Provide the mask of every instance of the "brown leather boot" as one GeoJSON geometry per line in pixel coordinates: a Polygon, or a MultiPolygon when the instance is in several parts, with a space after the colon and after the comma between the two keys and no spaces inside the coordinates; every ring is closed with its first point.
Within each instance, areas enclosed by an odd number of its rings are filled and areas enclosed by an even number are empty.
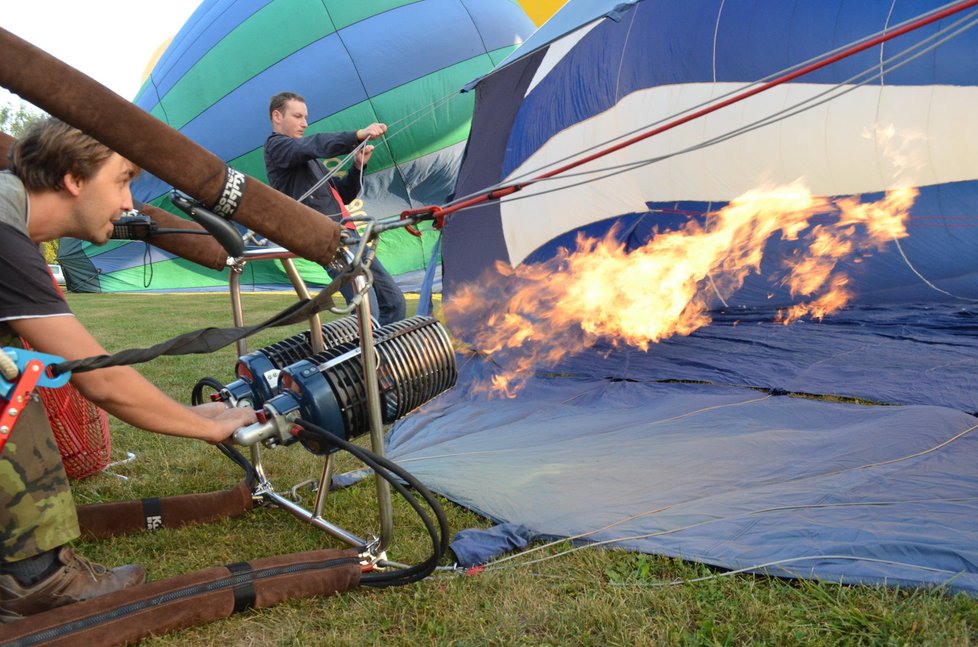
{"type": "Polygon", "coordinates": [[[55,573],[30,586],[24,586],[12,575],[0,574],[0,622],[11,622],[26,616],[109,593],[143,583],[145,579],[145,569],[140,565],[126,565],[112,569],[93,563],[64,546],[58,551],[58,560],[61,566],[55,573]]]}

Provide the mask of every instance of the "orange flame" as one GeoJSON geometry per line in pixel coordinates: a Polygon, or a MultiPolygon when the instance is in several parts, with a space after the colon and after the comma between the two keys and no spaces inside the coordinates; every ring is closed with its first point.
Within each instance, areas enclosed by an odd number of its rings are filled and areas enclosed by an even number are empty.
{"type": "Polygon", "coordinates": [[[711,322],[709,310],[716,295],[732,295],[749,275],[760,271],[766,242],[774,235],[806,244],[785,262],[786,274],[775,282],[788,287],[792,296],[806,300],[779,313],[779,320],[787,324],[807,314],[819,319],[844,307],[852,295],[848,277],[839,268],[840,261],[881,247],[888,241],[906,236],[905,220],[918,191],[914,189],[894,190],[878,202],[862,204],[856,197],[833,201],[813,196],[799,181],[788,186],[748,192],[706,218],[705,224],[690,220],[682,229],[657,234],[642,247],[628,252],[613,231],[601,239],[578,235],[574,251],[562,247],[550,261],[511,268],[501,262],[483,281],[462,287],[445,306],[447,313],[478,349],[502,367],[489,388],[496,394],[514,397],[537,368],[554,366],[563,356],[580,352],[601,338],[647,350],[650,345],[674,335],[688,335],[711,322]],[[814,215],[836,217],[832,224],[811,224],[814,215]]]}

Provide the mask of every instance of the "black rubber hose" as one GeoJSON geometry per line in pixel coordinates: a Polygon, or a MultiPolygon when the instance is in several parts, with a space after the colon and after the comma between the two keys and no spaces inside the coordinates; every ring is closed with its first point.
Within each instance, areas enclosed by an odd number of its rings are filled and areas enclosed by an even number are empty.
{"type": "Polygon", "coordinates": [[[418,514],[427,529],[432,542],[432,555],[420,564],[396,571],[365,574],[361,579],[362,585],[375,587],[398,586],[419,581],[429,576],[437,567],[441,558],[448,550],[450,530],[444,513],[436,498],[421,482],[403,468],[388,459],[338,437],[307,420],[299,419],[294,422],[302,429],[299,433],[300,439],[304,433],[309,437],[347,451],[362,461],[403,496],[418,514]],[[429,516],[416,498],[401,481],[411,486],[425,501],[434,513],[438,522],[438,529],[436,529],[429,516]]]}
{"type": "MultiPolygon", "coordinates": [[[[431,557],[420,564],[394,572],[374,574],[368,578],[368,585],[377,587],[409,584],[421,580],[431,574],[437,566],[443,553],[442,544],[430,519],[415,497],[377,461],[380,457],[364,449],[354,445],[351,452],[376,472],[380,478],[384,478],[404,497],[420,516],[432,540],[433,548],[431,557]]],[[[324,430],[306,428],[298,435],[328,443],[336,438],[324,438],[324,434],[333,436],[324,430]]],[[[447,537],[447,524],[444,524],[442,537],[447,537]]],[[[432,500],[428,500],[429,505],[438,505],[432,500]]],[[[297,421],[301,426],[303,421],[297,421]]]]}
{"type": "MultiPolygon", "coordinates": [[[[243,470],[245,474],[245,480],[249,488],[253,488],[258,479],[257,471],[252,463],[239,451],[236,448],[225,443],[218,443],[216,446],[223,454],[243,470]]],[[[191,393],[191,403],[196,406],[204,403],[203,391],[205,387],[211,387],[215,392],[219,392],[224,388],[224,384],[212,377],[203,377],[194,386],[191,393]]]]}
{"type": "Polygon", "coordinates": [[[196,406],[204,403],[203,393],[204,387],[211,387],[215,392],[219,392],[226,386],[216,379],[211,377],[203,377],[194,386],[191,393],[191,403],[196,406]]]}

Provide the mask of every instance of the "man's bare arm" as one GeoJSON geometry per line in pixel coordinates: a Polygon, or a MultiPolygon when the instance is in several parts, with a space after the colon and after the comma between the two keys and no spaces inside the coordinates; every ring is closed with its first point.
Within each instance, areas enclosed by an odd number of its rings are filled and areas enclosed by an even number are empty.
{"type": "MultiPolygon", "coordinates": [[[[114,416],[134,426],[153,432],[217,442],[224,440],[237,428],[255,421],[254,411],[247,408],[230,409],[215,416],[212,409],[201,411],[202,415],[170,398],[131,367],[124,366],[101,369],[72,375],[71,382],[85,397],[114,416]]],[[[10,326],[36,350],[71,360],[106,354],[105,349],[73,315],[22,319],[9,321],[10,326]]]]}

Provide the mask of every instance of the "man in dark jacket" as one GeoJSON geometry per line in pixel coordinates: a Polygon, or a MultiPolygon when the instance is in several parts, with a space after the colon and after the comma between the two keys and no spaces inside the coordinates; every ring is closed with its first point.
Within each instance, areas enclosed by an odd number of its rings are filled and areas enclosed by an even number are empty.
{"type": "MultiPolygon", "coordinates": [[[[264,157],[269,183],[272,187],[298,200],[303,196],[328,173],[321,159],[350,154],[363,140],[380,138],[388,130],[385,124],[375,123],[356,131],[336,133],[321,133],[305,136],[308,112],[304,98],[292,92],[282,92],[272,97],[269,108],[272,131],[264,144],[264,157]]],[[[373,150],[373,145],[366,145],[356,154],[352,169],[343,178],[333,177],[305,198],[304,203],[329,217],[338,220],[345,216],[345,204],[355,199],[361,187],[364,170],[373,150]]],[[[405,299],[399,287],[376,257],[370,267],[373,277],[373,292],[377,298],[373,310],[382,326],[403,319],[405,315],[405,299]]],[[[353,296],[353,286],[347,285],[340,291],[349,303],[353,296]]],[[[332,276],[336,273],[327,266],[326,271],[332,276]]]]}

